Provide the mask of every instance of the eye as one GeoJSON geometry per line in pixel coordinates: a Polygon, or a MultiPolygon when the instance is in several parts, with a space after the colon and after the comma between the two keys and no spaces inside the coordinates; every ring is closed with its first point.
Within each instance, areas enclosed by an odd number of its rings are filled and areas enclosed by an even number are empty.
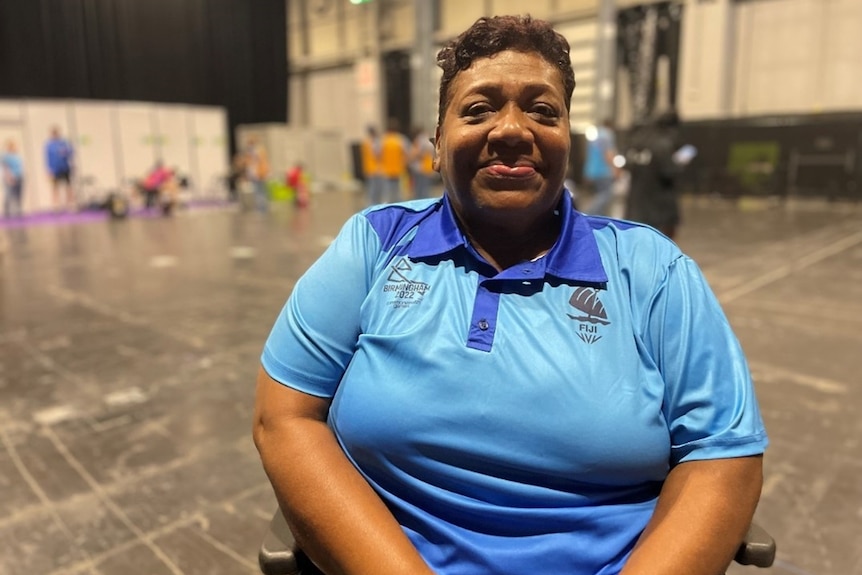
{"type": "Polygon", "coordinates": [[[493,112],[493,107],[487,102],[476,102],[466,106],[461,115],[469,120],[472,121],[480,120],[493,112]]]}
{"type": "Polygon", "coordinates": [[[556,108],[546,103],[535,103],[530,110],[530,114],[538,117],[542,120],[554,120],[558,118],[559,114],[556,108]]]}

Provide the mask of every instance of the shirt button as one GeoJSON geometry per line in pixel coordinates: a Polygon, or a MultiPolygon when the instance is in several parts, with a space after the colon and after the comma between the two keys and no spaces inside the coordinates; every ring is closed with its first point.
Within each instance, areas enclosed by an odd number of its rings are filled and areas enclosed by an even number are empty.
{"type": "Polygon", "coordinates": [[[478,322],[478,327],[483,331],[487,330],[489,327],[489,323],[484,319],[483,319],[478,322]]]}

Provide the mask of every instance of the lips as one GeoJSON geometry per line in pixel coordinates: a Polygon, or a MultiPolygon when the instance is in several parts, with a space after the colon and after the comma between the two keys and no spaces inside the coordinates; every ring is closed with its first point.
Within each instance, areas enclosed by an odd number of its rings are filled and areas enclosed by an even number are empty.
{"type": "Polygon", "coordinates": [[[499,164],[490,164],[483,169],[491,176],[505,178],[514,178],[518,179],[525,178],[529,178],[536,174],[536,170],[534,166],[530,164],[517,164],[513,165],[499,164]]]}

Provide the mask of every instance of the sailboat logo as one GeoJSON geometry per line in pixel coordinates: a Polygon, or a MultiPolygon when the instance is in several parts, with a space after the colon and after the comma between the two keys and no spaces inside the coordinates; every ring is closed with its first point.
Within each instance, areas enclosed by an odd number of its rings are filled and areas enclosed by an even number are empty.
{"type": "Polygon", "coordinates": [[[571,319],[580,322],[579,326],[578,337],[585,342],[591,344],[596,342],[603,337],[597,333],[599,325],[607,326],[611,323],[608,319],[605,307],[598,297],[598,290],[587,287],[580,287],[574,291],[568,302],[580,315],[566,314],[571,319]]]}

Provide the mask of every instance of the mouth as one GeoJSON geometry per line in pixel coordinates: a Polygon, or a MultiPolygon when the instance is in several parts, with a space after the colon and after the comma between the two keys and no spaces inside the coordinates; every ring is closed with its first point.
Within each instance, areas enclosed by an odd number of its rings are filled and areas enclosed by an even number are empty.
{"type": "Polygon", "coordinates": [[[494,161],[481,168],[481,171],[485,172],[488,176],[496,178],[515,179],[526,179],[531,178],[537,174],[536,166],[533,163],[524,161],[509,163],[494,161]]]}

